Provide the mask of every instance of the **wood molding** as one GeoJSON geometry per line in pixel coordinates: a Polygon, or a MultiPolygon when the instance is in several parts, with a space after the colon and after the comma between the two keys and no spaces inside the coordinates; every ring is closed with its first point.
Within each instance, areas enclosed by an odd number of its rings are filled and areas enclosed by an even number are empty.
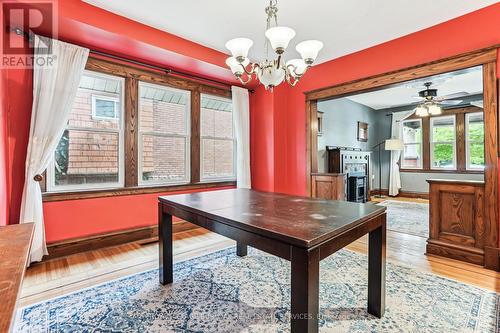
{"type": "Polygon", "coordinates": [[[411,67],[369,77],[352,81],[329,87],[306,92],[306,100],[318,100],[330,98],[333,96],[339,97],[345,95],[369,91],[384,86],[388,86],[399,83],[433,75],[481,65],[488,63],[495,63],[497,60],[497,50],[500,45],[495,45],[490,47],[458,55],[426,63],[411,67]]]}
{"type": "Polygon", "coordinates": [[[86,70],[96,71],[123,77],[130,77],[140,81],[166,85],[171,87],[193,91],[199,91],[204,93],[226,97],[231,97],[231,92],[230,88],[223,88],[201,83],[197,81],[178,77],[170,75],[166,72],[163,73],[149,69],[144,69],[133,66],[105,60],[90,56],[86,65],[86,70]]]}
{"type": "Polygon", "coordinates": [[[127,77],[125,80],[125,134],[124,132],[125,140],[124,146],[125,148],[124,156],[125,160],[125,187],[129,187],[138,186],[138,133],[139,129],[138,108],[138,102],[139,98],[138,93],[138,82],[135,78],[127,77]]]}
{"type": "Polygon", "coordinates": [[[500,271],[500,248],[497,248],[486,246],[484,250],[484,264],[485,268],[490,269],[497,271],[500,271]]]}
{"type": "Polygon", "coordinates": [[[201,133],[201,97],[200,92],[194,90],[191,94],[191,143],[190,141],[191,156],[190,160],[191,166],[191,183],[196,183],[200,181],[200,153],[201,141],[200,137],[201,133]]]}
{"type": "MultiPolygon", "coordinates": [[[[145,241],[157,241],[158,237],[158,226],[155,225],[150,226],[135,228],[113,232],[67,240],[53,243],[47,245],[49,255],[43,256],[43,261],[97,249],[119,245],[132,242],[145,241]]],[[[199,227],[185,221],[173,222],[173,232],[177,233],[194,229],[199,227]]]]}
{"type": "Polygon", "coordinates": [[[430,254],[454,259],[471,263],[483,266],[485,262],[484,259],[484,252],[472,252],[466,249],[459,247],[450,246],[450,244],[444,242],[440,242],[428,241],[428,243],[426,246],[426,255],[430,254]]]}
{"type": "MultiPolygon", "coordinates": [[[[399,193],[396,197],[414,198],[425,199],[429,200],[429,193],[422,192],[404,191],[399,191],[399,193]]],[[[388,191],[387,189],[383,189],[380,191],[377,189],[373,189],[375,190],[370,191],[370,195],[381,195],[389,197],[387,198],[389,199],[395,197],[393,196],[389,196],[388,191]]]]}
{"type": "Polygon", "coordinates": [[[180,185],[147,187],[139,187],[119,188],[98,190],[70,192],[65,192],[43,193],[43,202],[64,201],[108,197],[112,197],[129,195],[148,194],[182,191],[194,190],[211,189],[229,187],[236,187],[236,181],[226,181],[222,182],[202,183],[180,185]]]}

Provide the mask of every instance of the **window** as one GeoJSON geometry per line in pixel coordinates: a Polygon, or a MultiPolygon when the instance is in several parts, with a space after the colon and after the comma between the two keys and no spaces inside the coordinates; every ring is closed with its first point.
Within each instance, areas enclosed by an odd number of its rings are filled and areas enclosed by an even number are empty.
{"type": "Polygon", "coordinates": [[[233,125],[232,100],[209,95],[201,95],[201,122],[200,126],[201,134],[201,170],[200,177],[202,181],[205,180],[235,179],[235,151],[236,149],[234,136],[233,125]]]}
{"type": "Polygon", "coordinates": [[[139,136],[138,140],[139,148],[139,176],[138,183],[145,185],[172,184],[190,183],[190,91],[176,89],[165,86],[140,82],[139,87],[139,136]]]}
{"type": "Polygon", "coordinates": [[[475,113],[470,113],[466,114],[465,120],[466,124],[466,170],[484,170],[485,165],[484,146],[484,121],[482,112],[475,113]]]}
{"type": "Polygon", "coordinates": [[[456,169],[456,141],[455,134],[456,136],[455,123],[455,116],[444,116],[442,117],[434,117],[430,119],[430,161],[432,169],[456,169]]]}
{"type": "Polygon", "coordinates": [[[92,95],[92,117],[94,118],[113,119],[117,118],[117,111],[119,103],[119,100],[116,98],[108,96],[102,96],[92,95]]]}
{"type": "Polygon", "coordinates": [[[402,153],[401,162],[401,167],[409,169],[418,169],[422,168],[422,119],[413,119],[411,120],[404,120],[402,123],[402,136],[404,145],[404,149],[402,153]]]}
{"type": "Polygon", "coordinates": [[[47,171],[47,187],[48,191],[80,190],[123,186],[123,126],[122,122],[123,106],[122,100],[123,94],[123,78],[87,71],[86,70],[82,76],[73,107],[70,113],[67,126],[57,146],[54,158],[47,171]]]}

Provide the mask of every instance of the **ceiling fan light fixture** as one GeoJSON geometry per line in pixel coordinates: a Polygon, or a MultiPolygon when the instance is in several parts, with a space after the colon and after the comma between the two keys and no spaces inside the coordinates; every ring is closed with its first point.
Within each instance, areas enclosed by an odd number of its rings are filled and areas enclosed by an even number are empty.
{"type": "Polygon", "coordinates": [[[423,105],[419,105],[415,110],[415,114],[420,117],[424,117],[429,115],[429,113],[427,107],[423,105]]]}
{"type": "Polygon", "coordinates": [[[438,115],[442,114],[442,109],[439,105],[435,104],[432,104],[427,107],[427,109],[429,114],[432,115],[438,115]]]}

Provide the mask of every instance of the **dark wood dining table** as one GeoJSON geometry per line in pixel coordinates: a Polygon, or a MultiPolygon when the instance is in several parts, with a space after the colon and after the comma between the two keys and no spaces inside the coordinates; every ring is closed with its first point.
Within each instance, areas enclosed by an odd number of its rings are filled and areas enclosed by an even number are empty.
{"type": "Polygon", "coordinates": [[[173,283],[172,220],[173,215],[177,217],[237,241],[237,256],[247,255],[247,245],[291,261],[291,312],[290,319],[292,332],[318,332],[319,316],[319,262],[364,235],[369,233],[368,266],[368,312],[379,318],[383,316],[385,308],[386,209],[387,208],[369,203],[355,203],[343,201],[334,201],[241,189],[225,190],[164,196],[159,197],[159,280],[162,285],[173,283]]]}

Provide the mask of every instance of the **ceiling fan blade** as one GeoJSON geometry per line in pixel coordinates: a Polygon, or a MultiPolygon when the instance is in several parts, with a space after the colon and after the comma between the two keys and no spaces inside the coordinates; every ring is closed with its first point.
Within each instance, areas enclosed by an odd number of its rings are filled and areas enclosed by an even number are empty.
{"type": "Polygon", "coordinates": [[[439,100],[443,100],[454,99],[464,97],[469,95],[469,93],[462,91],[464,92],[460,92],[447,95],[441,96],[438,97],[439,100]]]}
{"type": "Polygon", "coordinates": [[[462,103],[464,101],[460,100],[443,100],[445,101],[440,101],[440,104],[443,105],[449,105],[453,106],[454,105],[458,105],[462,103]]]}

